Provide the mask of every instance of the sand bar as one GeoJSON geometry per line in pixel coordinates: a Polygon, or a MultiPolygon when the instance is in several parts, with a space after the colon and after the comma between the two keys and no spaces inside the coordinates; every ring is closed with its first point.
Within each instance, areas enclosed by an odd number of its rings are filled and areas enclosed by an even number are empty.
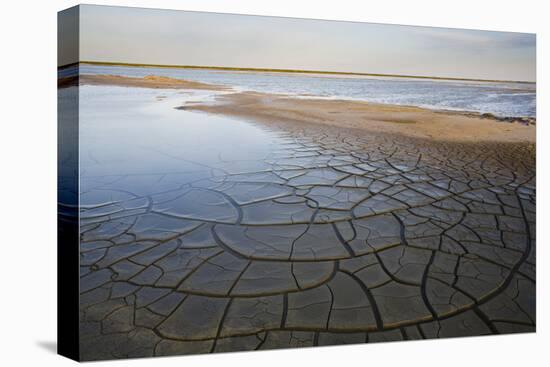
{"type": "Polygon", "coordinates": [[[152,75],[140,78],[138,77],[130,77],[114,75],[79,75],[79,85],[109,85],[129,87],[137,87],[159,89],[184,89],[221,91],[230,89],[229,87],[199,82],[152,75]]]}
{"type": "Polygon", "coordinates": [[[288,121],[317,123],[346,128],[362,129],[371,132],[380,132],[405,135],[410,137],[425,138],[440,140],[472,142],[492,141],[509,142],[535,142],[536,126],[517,123],[499,121],[493,118],[485,118],[480,115],[450,112],[443,112],[413,107],[378,104],[358,101],[315,99],[306,99],[277,95],[246,92],[218,96],[215,104],[194,104],[181,107],[187,110],[198,110],[211,113],[217,113],[265,121],[288,121]]]}

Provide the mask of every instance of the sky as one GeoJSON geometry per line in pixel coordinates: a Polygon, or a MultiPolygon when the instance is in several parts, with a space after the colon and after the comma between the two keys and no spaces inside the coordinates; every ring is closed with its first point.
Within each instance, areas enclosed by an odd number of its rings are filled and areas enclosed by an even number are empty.
{"type": "Polygon", "coordinates": [[[453,29],[335,21],[162,10],[135,8],[80,5],[80,60],[150,64],[241,67],[315,70],[486,79],[536,81],[536,38],[534,34],[453,29]]]}

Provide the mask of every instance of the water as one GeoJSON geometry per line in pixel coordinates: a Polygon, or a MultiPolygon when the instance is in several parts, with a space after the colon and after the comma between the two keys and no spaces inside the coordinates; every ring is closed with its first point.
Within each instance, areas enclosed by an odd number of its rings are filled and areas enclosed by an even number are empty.
{"type": "MultiPolygon", "coordinates": [[[[226,162],[237,162],[244,166],[251,155],[256,159],[248,169],[257,171],[265,167],[256,161],[269,153],[276,136],[251,124],[226,117],[181,111],[173,108],[190,99],[195,100],[211,96],[212,92],[196,91],[186,95],[174,90],[117,87],[113,86],[80,86],[80,163],[83,187],[85,191],[89,183],[97,184],[90,178],[122,175],[143,176],[173,175],[186,174],[185,182],[221,173],[232,167],[221,167],[226,162]],[[247,149],[234,149],[237,145],[247,149]]],[[[124,187],[130,192],[141,188],[124,187]]],[[[142,195],[150,192],[138,192],[142,195]]]]}
{"type": "Polygon", "coordinates": [[[107,74],[137,77],[156,75],[229,86],[238,91],[247,90],[252,91],[293,95],[299,98],[320,98],[358,100],[378,103],[415,106],[438,110],[450,110],[489,113],[502,117],[536,117],[536,85],[532,83],[508,83],[451,81],[424,79],[368,77],[273,73],[219,71],[190,69],[82,65],[79,70],[83,74],[107,74]]]}

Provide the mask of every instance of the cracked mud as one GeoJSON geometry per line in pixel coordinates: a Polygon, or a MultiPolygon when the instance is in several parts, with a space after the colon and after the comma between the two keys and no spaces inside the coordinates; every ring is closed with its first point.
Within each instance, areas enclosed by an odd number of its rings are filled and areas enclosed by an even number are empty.
{"type": "MultiPolygon", "coordinates": [[[[535,160],[534,144],[464,144],[418,140],[381,134],[374,136],[353,131],[303,124],[255,124],[276,138],[277,144],[269,146],[264,155],[250,154],[244,159],[230,160],[221,155],[190,168],[185,158],[170,153],[183,169],[134,174],[83,174],[81,193],[81,301],[81,358],[96,359],[203,353],[524,332],[535,330],[535,160]]],[[[174,117],[191,113],[173,110],[174,117]]],[[[84,151],[96,163],[102,160],[84,151]]]]}

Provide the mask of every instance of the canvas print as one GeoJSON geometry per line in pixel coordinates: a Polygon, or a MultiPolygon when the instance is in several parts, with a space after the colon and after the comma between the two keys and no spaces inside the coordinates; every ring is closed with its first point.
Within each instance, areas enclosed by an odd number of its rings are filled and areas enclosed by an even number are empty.
{"type": "Polygon", "coordinates": [[[536,37],[532,34],[118,7],[83,5],[59,12],[58,92],[59,138],[59,352],[78,361],[225,352],[534,332],[536,328],[535,258],[536,192],[535,146],[536,130],[536,37]]]}

